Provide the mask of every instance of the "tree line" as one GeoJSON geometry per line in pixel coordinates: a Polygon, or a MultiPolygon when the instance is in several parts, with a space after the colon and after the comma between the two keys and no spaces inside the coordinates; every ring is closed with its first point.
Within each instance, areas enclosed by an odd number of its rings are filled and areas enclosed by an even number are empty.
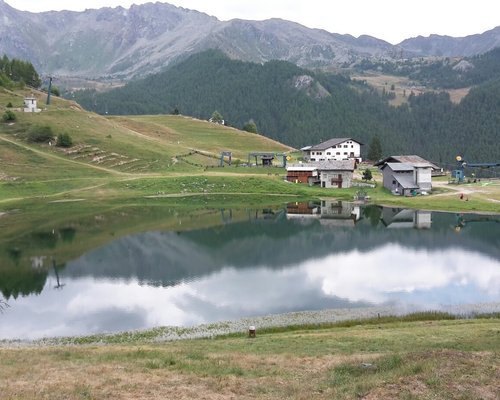
{"type": "Polygon", "coordinates": [[[8,87],[15,83],[25,84],[36,88],[40,87],[42,82],[38,73],[31,62],[17,59],[16,58],[10,59],[5,55],[0,60],[0,86],[8,87]]]}

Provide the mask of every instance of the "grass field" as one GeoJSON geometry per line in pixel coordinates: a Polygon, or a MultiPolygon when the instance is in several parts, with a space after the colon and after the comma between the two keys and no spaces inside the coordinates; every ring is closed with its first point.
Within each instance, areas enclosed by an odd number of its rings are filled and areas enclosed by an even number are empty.
{"type": "MultiPolygon", "coordinates": [[[[7,209],[14,207],[16,202],[27,200],[52,201],[56,200],[111,201],[170,196],[249,194],[324,197],[352,200],[357,190],[326,190],[282,182],[286,171],[282,168],[245,167],[237,166],[247,162],[249,152],[256,151],[287,152],[294,161],[298,154],[293,149],[261,136],[186,117],[165,115],[125,117],[104,117],[83,111],[76,103],[56,98],[50,106],[44,106],[44,93],[35,93],[44,112],[36,114],[16,112],[17,120],[12,124],[0,123],[0,203],[7,209]],[[35,126],[49,126],[54,134],[69,133],[75,142],[71,148],[65,149],[43,143],[32,143],[27,140],[27,132],[35,126]],[[232,151],[234,166],[218,167],[221,151],[232,151]]],[[[379,186],[367,191],[373,202],[397,206],[466,212],[471,211],[499,212],[500,186],[492,182],[489,186],[474,184],[459,189],[440,185],[431,197],[403,198],[393,196],[379,186]],[[456,190],[467,190],[469,202],[460,201],[456,190]]],[[[11,92],[0,88],[0,113],[10,101],[17,108],[29,91],[11,92]]]]}
{"type": "Polygon", "coordinates": [[[459,320],[424,314],[416,317],[347,322],[331,325],[259,332],[253,340],[240,333],[214,339],[192,340],[157,344],[139,339],[127,343],[102,345],[81,345],[37,347],[0,347],[0,398],[5,399],[149,399],[153,398],[204,399],[281,399],[285,398],[304,399],[499,399],[500,359],[499,347],[500,322],[498,318],[459,320]]]}

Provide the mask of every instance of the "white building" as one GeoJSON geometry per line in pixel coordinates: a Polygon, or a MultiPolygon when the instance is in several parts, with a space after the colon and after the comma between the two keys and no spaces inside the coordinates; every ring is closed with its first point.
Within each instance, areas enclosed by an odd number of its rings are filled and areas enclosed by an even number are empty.
{"type": "Polygon", "coordinates": [[[24,98],[24,112],[34,112],[36,113],[41,112],[41,109],[37,108],[37,99],[34,97],[28,97],[24,98]]]}
{"type": "Polygon", "coordinates": [[[339,161],[346,160],[356,160],[357,162],[361,162],[361,147],[363,144],[351,138],[334,138],[314,146],[308,146],[301,149],[303,153],[305,160],[310,161],[322,161],[335,160],[339,161]]]}

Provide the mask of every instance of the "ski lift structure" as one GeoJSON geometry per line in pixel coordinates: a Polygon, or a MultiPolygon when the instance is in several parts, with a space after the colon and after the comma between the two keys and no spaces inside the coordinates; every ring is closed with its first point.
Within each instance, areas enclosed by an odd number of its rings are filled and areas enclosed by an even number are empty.
{"type": "Polygon", "coordinates": [[[451,172],[451,176],[453,180],[453,183],[459,184],[464,183],[465,179],[465,167],[474,168],[488,169],[491,168],[500,167],[500,162],[482,163],[477,163],[467,162],[461,155],[456,157],[457,164],[457,168],[451,172]]]}
{"type": "Polygon", "coordinates": [[[251,160],[254,159],[256,166],[262,165],[260,166],[268,167],[273,165],[274,158],[281,159],[281,167],[286,167],[287,162],[288,158],[288,155],[284,153],[270,152],[252,152],[248,154],[248,165],[251,165],[251,160]]]}

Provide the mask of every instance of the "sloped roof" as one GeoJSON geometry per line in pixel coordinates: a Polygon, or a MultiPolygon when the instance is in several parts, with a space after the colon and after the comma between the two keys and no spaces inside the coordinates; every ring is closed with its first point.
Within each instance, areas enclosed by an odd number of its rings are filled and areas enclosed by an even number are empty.
{"type": "Polygon", "coordinates": [[[287,171],[311,171],[315,170],[324,171],[354,171],[355,167],[355,160],[344,160],[340,161],[334,160],[326,160],[328,161],[314,162],[298,164],[289,164],[285,167],[287,171]]]}
{"type": "Polygon", "coordinates": [[[321,161],[313,164],[317,164],[318,170],[328,171],[337,170],[341,170],[354,171],[355,167],[355,161],[353,160],[329,160],[325,161],[321,161]]]}
{"type": "Polygon", "coordinates": [[[347,141],[350,140],[360,144],[360,146],[364,144],[352,138],[332,138],[322,143],[315,145],[310,148],[310,150],[316,151],[320,151],[325,150],[331,147],[347,141]]]}
{"type": "Polygon", "coordinates": [[[397,172],[405,172],[412,171],[414,170],[414,166],[410,164],[406,163],[393,163],[387,162],[389,163],[384,164],[381,169],[383,170],[384,168],[389,167],[392,171],[397,172]]]}
{"type": "Polygon", "coordinates": [[[405,189],[419,189],[419,186],[415,184],[414,180],[413,179],[413,175],[393,175],[393,178],[405,189]]]}
{"type": "Polygon", "coordinates": [[[379,161],[373,165],[378,166],[383,165],[387,163],[406,163],[411,165],[415,167],[426,168],[432,168],[437,170],[439,167],[417,155],[401,155],[397,156],[391,156],[379,161]]]}
{"type": "Polygon", "coordinates": [[[318,166],[307,163],[304,163],[300,164],[287,164],[286,166],[286,170],[289,171],[313,171],[317,170],[317,167],[318,166]]]}

